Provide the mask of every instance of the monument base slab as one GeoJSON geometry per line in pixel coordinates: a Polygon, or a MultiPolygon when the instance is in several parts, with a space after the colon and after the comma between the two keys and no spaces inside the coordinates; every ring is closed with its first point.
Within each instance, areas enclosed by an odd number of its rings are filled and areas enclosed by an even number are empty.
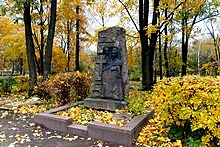
{"type": "MultiPolygon", "coordinates": [[[[154,115],[154,110],[149,108],[147,113],[145,114],[134,116],[131,119],[125,126],[118,126],[116,125],[99,122],[93,121],[89,122],[87,126],[80,125],[76,124],[72,124],[72,120],[71,118],[55,115],[54,113],[68,109],[83,103],[84,102],[78,102],[71,105],[62,106],[39,114],[35,115],[34,120],[35,124],[53,130],[61,132],[65,132],[65,133],[78,135],[84,137],[89,137],[93,138],[123,145],[128,146],[134,146],[134,140],[138,137],[139,133],[143,127],[147,125],[149,119],[153,117],[154,115]]],[[[123,116],[125,115],[124,113],[123,116]]],[[[129,113],[128,116],[129,118],[129,113]]]]}
{"type": "Polygon", "coordinates": [[[127,102],[118,100],[103,99],[97,98],[86,98],[84,101],[84,103],[85,107],[97,109],[103,110],[116,111],[116,109],[121,110],[119,109],[123,109],[127,106],[127,102]]]}

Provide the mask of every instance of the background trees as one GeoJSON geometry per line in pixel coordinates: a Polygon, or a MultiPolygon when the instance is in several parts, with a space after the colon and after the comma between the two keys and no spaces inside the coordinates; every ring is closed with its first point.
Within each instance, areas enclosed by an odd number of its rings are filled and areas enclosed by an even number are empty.
{"type": "Polygon", "coordinates": [[[94,1],[90,0],[85,1],[77,0],[72,1],[68,0],[63,0],[58,2],[54,0],[49,1],[45,0],[40,0],[31,2],[27,0],[23,1],[19,1],[13,0],[1,4],[1,10],[6,13],[7,17],[7,21],[3,21],[6,17],[1,16],[2,23],[6,24],[13,20],[18,23],[13,25],[13,30],[8,26],[1,24],[1,33],[0,58],[1,72],[5,69],[11,69],[19,64],[21,74],[27,62],[29,66],[29,71],[32,81],[36,82],[36,72],[46,78],[51,71],[60,72],[76,70],[91,70],[92,60],[93,51],[87,51],[92,46],[96,46],[97,32],[110,26],[115,25],[123,26],[127,32],[127,40],[129,68],[130,74],[135,76],[137,81],[141,75],[142,85],[144,90],[148,90],[152,88],[157,76],[163,77],[176,76],[190,74],[199,74],[204,75],[209,74],[211,69],[213,70],[212,75],[219,74],[219,31],[217,26],[219,21],[219,1],[215,0],[211,1],[202,0],[196,1],[186,0],[180,1],[156,0],[152,1],[144,0],[115,0],[111,1],[105,0],[94,1]],[[24,44],[21,40],[26,36],[26,54],[24,44]],[[11,55],[11,53],[18,51],[19,55],[11,55]],[[18,19],[22,17],[24,21],[18,19]],[[206,25],[202,24],[204,21],[206,25]]]}
{"type": "Polygon", "coordinates": [[[25,41],[24,43],[25,38],[23,25],[16,25],[9,19],[5,17],[1,17],[0,20],[1,35],[0,40],[1,47],[0,48],[0,69],[2,72],[5,68],[7,69],[11,69],[11,75],[12,75],[16,72],[22,75],[23,74],[25,69],[27,69],[25,50],[25,41]]]}
{"type": "MultiPolygon", "coordinates": [[[[192,40],[197,37],[198,33],[201,28],[195,27],[196,24],[209,18],[215,17],[218,15],[219,3],[215,1],[211,2],[203,0],[201,1],[192,1],[188,0],[182,1],[168,1],[164,0],[158,1],[155,0],[151,2],[146,0],[144,1],[140,0],[138,4],[139,10],[139,29],[136,30],[139,32],[142,51],[142,86],[147,89],[151,89],[152,85],[155,80],[153,80],[153,75],[156,68],[153,68],[153,63],[157,61],[161,63],[156,65],[160,66],[163,64],[163,68],[160,68],[160,75],[162,75],[162,69],[166,71],[166,76],[170,76],[170,72],[174,72],[173,75],[178,75],[179,71],[177,71],[180,64],[182,66],[181,75],[186,75],[187,71],[187,65],[188,49],[192,40]],[[159,55],[160,59],[156,60],[153,58],[156,50],[161,48],[162,44],[164,47],[163,61],[161,57],[161,51],[159,51],[159,55]],[[215,7],[207,17],[207,12],[205,12],[205,7],[215,7]],[[174,61],[179,58],[177,57],[173,58],[172,54],[175,56],[181,55],[181,62],[174,61]],[[173,46],[177,43],[182,45],[181,46],[177,45],[176,51],[172,51],[173,46]],[[172,61],[176,62],[175,67],[171,67],[172,61]],[[157,38],[163,39],[158,41],[157,38]],[[178,50],[181,48],[182,51],[178,50]],[[161,16],[158,18],[156,17],[161,16]]],[[[131,10],[129,1],[118,0],[123,5],[124,11],[128,12],[127,16],[129,16],[131,20],[135,25],[137,29],[137,23],[131,14],[132,8],[131,10]]]]}

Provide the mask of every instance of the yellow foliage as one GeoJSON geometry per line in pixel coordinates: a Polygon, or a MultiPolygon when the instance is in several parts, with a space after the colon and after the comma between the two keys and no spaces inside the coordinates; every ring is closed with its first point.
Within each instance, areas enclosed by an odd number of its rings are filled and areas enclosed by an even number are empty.
{"type": "Polygon", "coordinates": [[[148,35],[150,38],[152,33],[156,33],[158,30],[158,25],[153,25],[151,26],[145,27],[144,30],[145,28],[147,35],[148,33],[148,35]]]}
{"type": "MultiPolygon", "coordinates": [[[[0,16],[0,57],[1,57],[0,62],[0,69],[2,69],[4,64],[6,64],[6,62],[9,64],[16,60],[21,59],[23,60],[24,64],[26,64],[26,54],[24,30],[22,25],[15,24],[9,19],[5,17],[0,16]]],[[[9,68],[11,68],[10,66],[9,68]]]]}
{"type": "MultiPolygon", "coordinates": [[[[143,97],[145,97],[145,102],[146,107],[150,107],[155,109],[156,113],[153,119],[149,120],[149,123],[141,131],[137,140],[137,145],[148,146],[185,146],[189,145],[208,146],[215,146],[220,143],[220,127],[219,123],[220,117],[220,77],[215,78],[209,77],[186,76],[184,77],[180,77],[164,79],[158,82],[154,87],[153,91],[149,94],[146,92],[145,96],[142,92],[136,93],[136,99],[143,97]]],[[[129,95],[134,95],[132,91],[129,95]]]]}
{"type": "Polygon", "coordinates": [[[169,147],[173,146],[170,140],[166,135],[166,134],[168,131],[168,129],[164,127],[161,121],[160,120],[160,114],[162,113],[156,113],[153,119],[150,119],[148,124],[142,130],[139,134],[139,135],[136,142],[137,145],[140,145],[148,147],[153,146],[160,146],[169,147]]]}
{"type": "Polygon", "coordinates": [[[44,112],[48,109],[45,109],[48,107],[44,104],[42,105],[35,105],[23,106],[19,108],[16,110],[14,110],[14,113],[31,114],[35,114],[43,112],[44,112]]]}
{"type": "Polygon", "coordinates": [[[6,60],[17,60],[19,58],[25,58],[26,56],[26,50],[25,50],[26,48],[24,40],[25,40],[24,34],[25,33],[21,32],[16,34],[8,35],[2,38],[2,40],[0,42],[2,46],[3,47],[5,48],[4,55],[6,60]]]}
{"type": "Polygon", "coordinates": [[[81,100],[88,96],[89,92],[90,94],[90,90],[92,79],[89,73],[72,72],[74,73],[62,73],[52,76],[48,80],[41,83],[40,82],[36,88],[35,86],[35,93],[40,97],[46,100],[46,101],[55,100],[57,104],[58,105],[62,105],[73,102],[79,100],[81,100]]]}
{"type": "Polygon", "coordinates": [[[208,62],[210,63],[203,64],[201,70],[205,70],[207,75],[211,75],[209,76],[214,75],[218,75],[220,72],[220,68],[219,64],[220,64],[219,62],[208,62]]]}
{"type": "MultiPolygon", "coordinates": [[[[156,104],[155,107],[157,111],[162,111],[160,120],[167,126],[171,126],[173,125],[181,128],[181,127],[185,128],[189,124],[191,129],[186,131],[191,132],[201,132],[202,138],[196,138],[204,143],[208,144],[213,141],[213,139],[219,137],[214,134],[219,134],[219,122],[220,118],[218,114],[220,114],[220,77],[215,78],[207,77],[186,76],[186,77],[177,78],[165,79],[155,85],[154,89],[152,93],[152,101],[156,104]],[[209,131],[211,134],[209,138],[203,139],[209,131]]],[[[195,135],[190,137],[196,137],[195,135]]]]}
{"type": "Polygon", "coordinates": [[[177,141],[173,143],[174,147],[182,147],[182,145],[181,140],[177,140],[177,141]]]}
{"type": "MultiPolygon", "coordinates": [[[[119,120],[112,118],[113,113],[112,112],[104,111],[100,111],[91,109],[87,109],[82,105],[79,106],[70,108],[70,109],[63,111],[58,112],[55,114],[59,115],[69,117],[73,119],[73,123],[76,124],[86,125],[90,122],[92,121],[96,121],[105,123],[117,125],[122,126],[123,126],[130,120],[119,120]]],[[[116,113],[121,113],[125,111],[126,110],[121,110],[116,113]]]]}
{"type": "Polygon", "coordinates": [[[67,63],[67,58],[65,53],[63,53],[62,49],[56,46],[53,48],[52,59],[52,70],[56,72],[65,72],[67,63]]]}
{"type": "Polygon", "coordinates": [[[80,65],[81,63],[80,67],[81,65],[81,70],[84,71],[92,71],[94,67],[94,63],[91,57],[91,54],[86,53],[85,51],[81,51],[79,54],[80,58],[80,63],[81,61],[80,65]]]}
{"type": "Polygon", "coordinates": [[[28,91],[29,85],[29,77],[27,76],[16,76],[15,78],[17,81],[17,87],[19,92],[28,91]]]}

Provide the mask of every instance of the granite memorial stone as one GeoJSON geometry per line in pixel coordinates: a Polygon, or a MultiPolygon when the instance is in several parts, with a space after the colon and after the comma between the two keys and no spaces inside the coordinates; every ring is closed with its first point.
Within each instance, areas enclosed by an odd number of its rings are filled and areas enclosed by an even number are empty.
{"type": "Polygon", "coordinates": [[[92,93],[91,98],[84,99],[85,106],[88,107],[98,109],[111,110],[113,111],[117,109],[122,109],[126,106],[126,102],[124,100],[128,93],[129,86],[128,81],[128,73],[127,56],[126,43],[125,30],[120,27],[113,27],[106,30],[99,32],[98,37],[97,58],[95,63],[95,67],[93,76],[94,82],[93,80],[92,93]]]}

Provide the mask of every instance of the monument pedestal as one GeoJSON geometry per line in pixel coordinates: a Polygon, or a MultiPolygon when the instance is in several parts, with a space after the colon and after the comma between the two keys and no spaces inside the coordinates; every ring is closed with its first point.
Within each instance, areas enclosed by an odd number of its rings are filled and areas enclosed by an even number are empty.
{"type": "Polygon", "coordinates": [[[121,110],[119,109],[124,109],[127,105],[127,103],[125,101],[117,100],[104,99],[98,98],[86,98],[84,101],[84,103],[85,107],[99,109],[113,111],[115,111],[116,109],[121,110]]]}

